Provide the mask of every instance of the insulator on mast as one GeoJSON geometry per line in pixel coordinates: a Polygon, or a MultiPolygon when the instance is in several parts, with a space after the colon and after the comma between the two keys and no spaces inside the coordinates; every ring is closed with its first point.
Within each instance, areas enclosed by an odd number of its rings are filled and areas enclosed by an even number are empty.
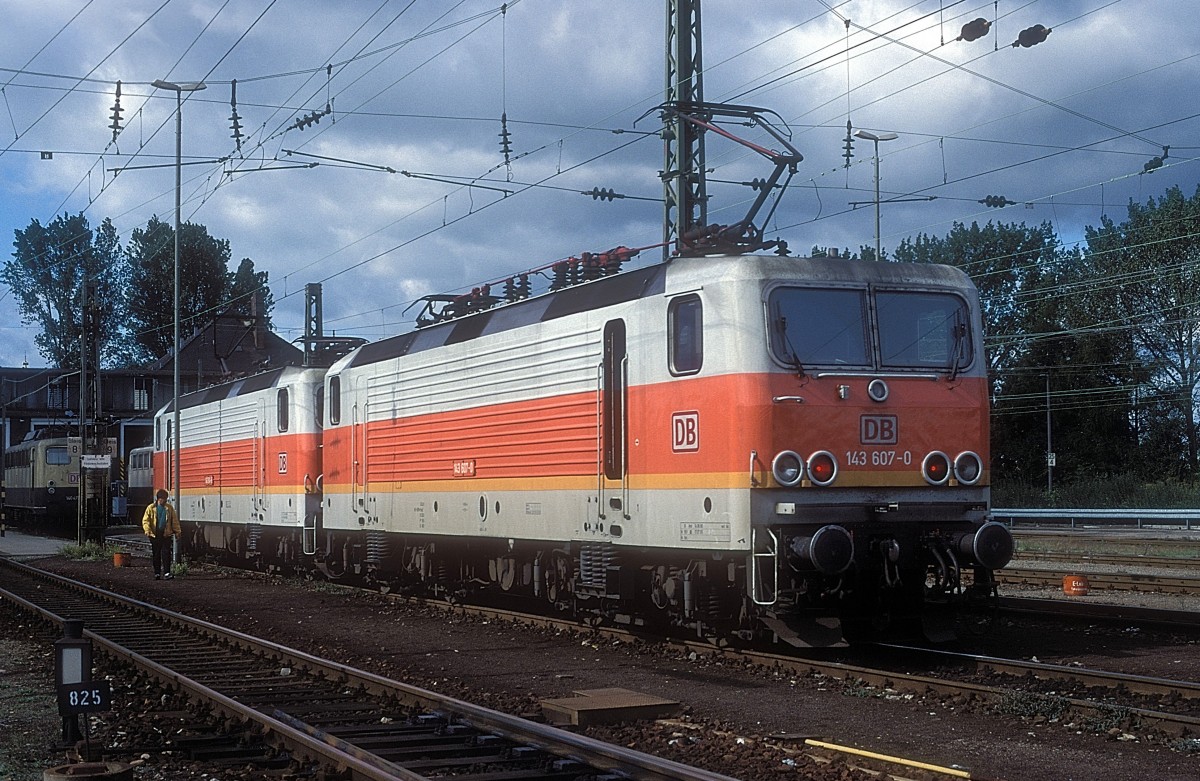
{"type": "Polygon", "coordinates": [[[242,140],[243,136],[240,121],[241,118],[237,112],[236,97],[236,80],[232,80],[231,85],[231,128],[232,132],[231,137],[235,140],[237,149],[240,153],[242,146],[242,140]]]}
{"type": "Polygon", "coordinates": [[[112,139],[114,143],[122,129],[121,121],[123,110],[120,103],[121,95],[121,81],[116,81],[115,101],[112,110],[111,118],[112,122],[109,126],[112,131],[112,139]]]}

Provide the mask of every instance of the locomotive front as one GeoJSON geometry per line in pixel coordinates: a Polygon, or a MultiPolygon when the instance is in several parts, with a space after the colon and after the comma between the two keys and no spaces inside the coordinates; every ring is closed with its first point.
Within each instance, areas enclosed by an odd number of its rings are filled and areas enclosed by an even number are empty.
{"type": "Polygon", "coordinates": [[[834,607],[844,622],[919,617],[928,627],[942,605],[993,592],[992,571],[1007,564],[1014,550],[1011,535],[1003,525],[989,521],[988,390],[978,295],[966,276],[952,267],[821,259],[776,263],[763,277],[762,298],[770,364],[752,431],[751,549],[748,578],[749,599],[770,615],[793,617],[834,607]]]}

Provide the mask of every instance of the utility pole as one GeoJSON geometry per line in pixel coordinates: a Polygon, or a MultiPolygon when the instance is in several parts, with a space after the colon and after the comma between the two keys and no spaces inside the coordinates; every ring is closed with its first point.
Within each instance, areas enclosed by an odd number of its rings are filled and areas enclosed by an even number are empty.
{"type": "Polygon", "coordinates": [[[100,421],[102,396],[99,372],[99,328],[102,308],[96,298],[95,280],[89,275],[83,285],[81,300],[82,323],[81,344],[79,437],[76,449],[79,455],[79,478],[77,543],[82,544],[89,541],[100,542],[108,524],[110,512],[109,483],[112,455],[102,434],[100,421]]]}
{"type": "MultiPolygon", "coordinates": [[[[664,166],[662,174],[664,185],[664,260],[669,258],[673,249],[680,249],[690,231],[707,224],[706,170],[703,131],[677,115],[666,115],[663,133],[665,145],[664,166]]],[[[687,110],[687,105],[703,103],[703,81],[701,19],[701,0],[667,0],[666,68],[666,104],[687,110]]]]}
{"type": "Polygon", "coordinates": [[[1053,486],[1053,470],[1056,463],[1056,457],[1052,445],[1051,412],[1050,379],[1048,372],[1045,377],[1046,421],[1046,455],[1047,477],[1047,492],[1048,496],[1052,494],[1053,486]]]}

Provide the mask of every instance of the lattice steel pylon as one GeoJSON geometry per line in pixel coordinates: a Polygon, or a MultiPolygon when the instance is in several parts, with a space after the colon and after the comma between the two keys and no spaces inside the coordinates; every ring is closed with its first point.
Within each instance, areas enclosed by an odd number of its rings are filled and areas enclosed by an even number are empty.
{"type": "MultiPolygon", "coordinates": [[[[664,145],[664,167],[661,175],[664,183],[664,259],[669,258],[673,249],[678,251],[680,237],[707,223],[707,201],[703,131],[674,115],[665,114],[663,131],[664,145]]],[[[701,28],[701,0],[667,0],[666,49],[666,104],[687,111],[689,106],[704,103],[701,28]]]]}

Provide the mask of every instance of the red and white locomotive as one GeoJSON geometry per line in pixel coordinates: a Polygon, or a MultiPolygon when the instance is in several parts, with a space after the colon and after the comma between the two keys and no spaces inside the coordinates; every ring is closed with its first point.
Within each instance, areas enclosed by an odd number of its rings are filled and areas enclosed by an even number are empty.
{"type": "MultiPolygon", "coordinates": [[[[304,568],[334,579],[352,579],[462,598],[491,593],[527,597],[618,621],[660,622],[711,634],[767,632],[796,643],[827,643],[841,634],[831,620],[926,614],[937,605],[992,592],[992,571],[1009,562],[1013,541],[1006,527],[989,521],[988,392],[977,291],[954,267],[769,255],[686,257],[507,302],[495,300],[404,334],[359,347],[326,369],[283,369],[187,395],[181,400],[181,515],[193,551],[217,550],[267,567],[304,568]]],[[[157,417],[155,473],[169,476],[170,406],[157,417]]]]}

